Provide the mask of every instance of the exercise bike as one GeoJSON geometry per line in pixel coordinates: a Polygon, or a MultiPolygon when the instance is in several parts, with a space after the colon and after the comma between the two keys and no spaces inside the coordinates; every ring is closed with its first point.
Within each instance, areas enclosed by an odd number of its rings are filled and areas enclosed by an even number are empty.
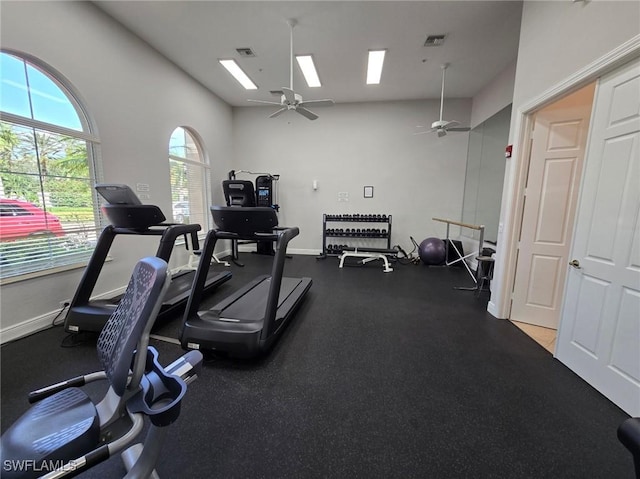
{"type": "Polygon", "coordinates": [[[127,472],[126,478],[156,477],[154,469],[170,425],[179,418],[181,402],[186,393],[188,384],[197,378],[202,365],[203,355],[196,351],[189,352],[165,368],[159,364],[157,351],[148,345],[150,332],[170,283],[167,262],[155,256],[138,261],[123,297],[105,325],[98,339],[97,352],[103,370],[64,381],[29,393],[28,401],[34,405],[1,436],[0,447],[3,478],[32,478],[42,476],[49,479],[76,475],[121,452],[127,472]],[[95,380],[107,380],[110,386],[102,401],[94,403],[80,387],[95,380]],[[134,444],[145,424],[145,419],[149,419],[150,424],[143,444],[134,444]]]}

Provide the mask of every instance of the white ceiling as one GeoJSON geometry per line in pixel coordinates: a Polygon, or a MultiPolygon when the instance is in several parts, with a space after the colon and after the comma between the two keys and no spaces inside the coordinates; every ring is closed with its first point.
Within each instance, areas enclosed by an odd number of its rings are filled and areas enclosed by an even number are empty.
{"type": "Polygon", "coordinates": [[[308,89],[296,64],[294,68],[294,89],[306,99],[332,98],[338,103],[440,98],[441,63],[448,63],[445,97],[472,98],[517,56],[522,1],[444,1],[188,1],[97,1],[97,6],[144,40],[232,106],[250,106],[246,99],[274,100],[270,92],[289,85],[289,27],[286,20],[293,17],[298,23],[294,30],[294,50],[296,54],[312,53],[323,84],[320,88],[308,89]],[[388,49],[380,85],[365,85],[367,53],[369,49],[388,49]],[[217,63],[219,58],[234,58],[260,88],[256,91],[246,91],[217,63]],[[446,34],[445,45],[438,47],[423,47],[428,34],[446,34]],[[253,58],[241,58],[235,49],[250,47],[257,55],[253,58]]]}

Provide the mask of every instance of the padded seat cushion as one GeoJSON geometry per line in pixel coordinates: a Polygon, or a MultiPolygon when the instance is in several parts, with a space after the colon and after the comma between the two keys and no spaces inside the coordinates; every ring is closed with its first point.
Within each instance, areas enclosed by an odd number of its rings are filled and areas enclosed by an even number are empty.
{"type": "Polygon", "coordinates": [[[83,455],[94,449],[98,445],[100,431],[98,415],[95,406],[84,392],[77,388],[69,388],[42,400],[32,407],[2,435],[0,453],[2,464],[2,478],[18,477],[25,478],[38,477],[62,465],[67,461],[83,455]]]}

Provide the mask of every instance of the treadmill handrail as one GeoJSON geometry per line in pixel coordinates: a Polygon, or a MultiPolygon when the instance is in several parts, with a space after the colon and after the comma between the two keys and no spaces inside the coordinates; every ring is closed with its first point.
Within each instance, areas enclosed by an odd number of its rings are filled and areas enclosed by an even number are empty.
{"type": "Polygon", "coordinates": [[[272,267],[271,280],[265,312],[265,321],[261,333],[261,337],[263,340],[269,337],[274,327],[278,305],[286,255],[287,246],[290,241],[299,234],[299,227],[291,227],[282,231],[276,245],[276,250],[272,267]]]}
{"type": "Polygon", "coordinates": [[[69,311],[79,304],[87,304],[95,287],[116,235],[151,235],[162,236],[160,243],[156,252],[156,256],[168,262],[170,258],[175,241],[181,235],[191,234],[193,246],[197,250],[197,233],[202,227],[198,224],[168,224],[156,226],[163,228],[143,231],[139,231],[128,228],[120,228],[108,224],[101,233],[93,253],[84,271],[82,278],[69,307],[69,311]]]}
{"type": "MultiPolygon", "coordinates": [[[[286,256],[286,251],[289,241],[299,234],[299,227],[290,227],[278,231],[276,245],[276,249],[271,274],[271,282],[264,316],[265,320],[261,334],[261,338],[267,338],[272,330],[275,321],[282,278],[286,256]]],[[[190,318],[197,317],[204,286],[215,246],[218,239],[244,239],[237,236],[227,237],[228,232],[219,231],[214,229],[208,232],[202,249],[201,259],[195,274],[191,294],[188,300],[184,315],[181,335],[183,334],[185,325],[190,318]]]]}

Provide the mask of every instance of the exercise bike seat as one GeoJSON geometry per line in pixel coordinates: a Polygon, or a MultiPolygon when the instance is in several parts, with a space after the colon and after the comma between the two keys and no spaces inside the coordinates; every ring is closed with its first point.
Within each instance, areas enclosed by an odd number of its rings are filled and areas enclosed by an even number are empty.
{"type": "Polygon", "coordinates": [[[156,256],[141,259],[136,266],[122,299],[102,330],[97,342],[97,351],[102,370],[63,381],[29,393],[29,402],[35,404],[3,434],[0,440],[0,456],[2,460],[2,477],[17,478],[34,478],[51,473],[55,478],[78,474],[121,452],[130,477],[152,477],[168,426],[175,422],[180,414],[181,402],[187,390],[187,383],[197,378],[202,362],[202,353],[194,351],[182,356],[165,368],[158,362],[158,352],[148,344],[150,332],[170,282],[167,262],[156,256]],[[100,403],[93,402],[79,387],[97,380],[107,380],[109,388],[100,403]],[[150,420],[143,445],[133,444],[144,429],[145,419],[150,420]]]}
{"type": "Polygon", "coordinates": [[[79,457],[91,451],[99,441],[100,427],[97,411],[90,399],[83,391],[77,388],[69,388],[55,394],[37,403],[30,409],[2,435],[2,462],[5,466],[8,460],[13,467],[3,469],[2,477],[13,478],[37,477],[68,461],[79,457]],[[20,464],[41,464],[43,467],[31,467],[27,470],[21,470],[20,464]]]}

